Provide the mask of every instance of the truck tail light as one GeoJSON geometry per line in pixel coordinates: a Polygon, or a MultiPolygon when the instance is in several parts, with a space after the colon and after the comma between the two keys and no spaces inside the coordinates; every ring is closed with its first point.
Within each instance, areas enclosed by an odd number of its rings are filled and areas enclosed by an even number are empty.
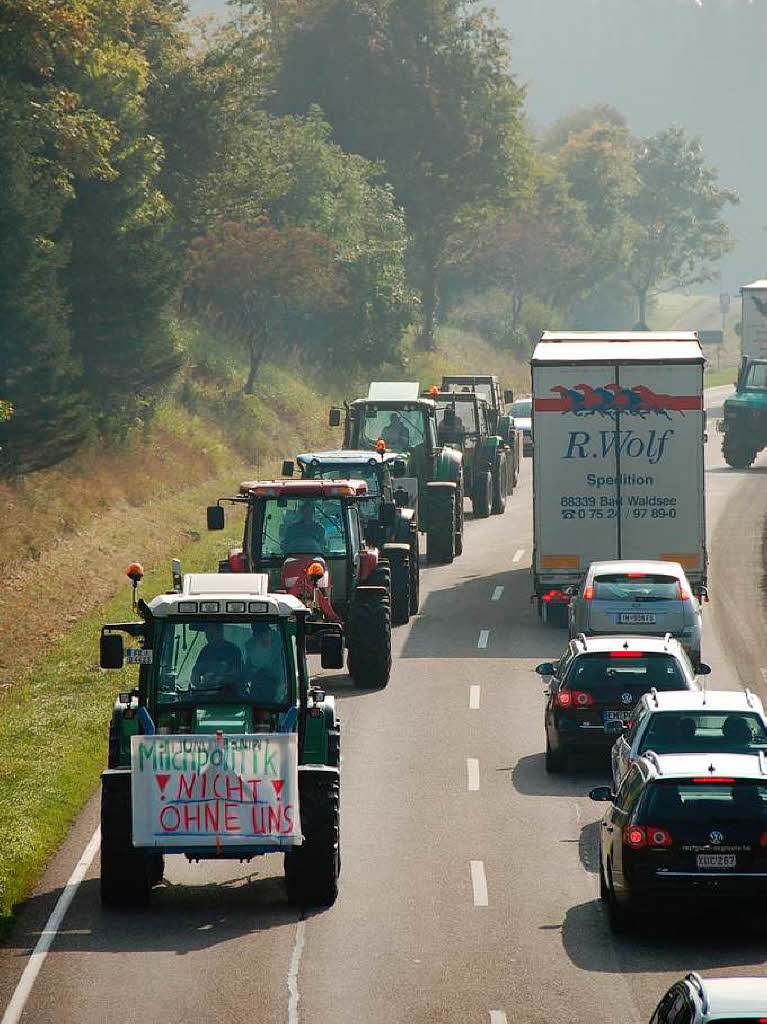
{"type": "Polygon", "coordinates": [[[545,603],[570,603],[570,596],[559,589],[555,589],[547,592],[542,595],[542,601],[545,603]]]}

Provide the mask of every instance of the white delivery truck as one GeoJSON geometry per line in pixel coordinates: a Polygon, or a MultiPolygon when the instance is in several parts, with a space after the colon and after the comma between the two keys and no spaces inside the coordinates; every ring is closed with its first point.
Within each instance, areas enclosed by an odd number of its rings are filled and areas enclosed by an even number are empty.
{"type": "Polygon", "coordinates": [[[591,561],[617,559],[657,559],[677,561],[683,566],[698,596],[706,587],[704,464],[703,354],[696,332],[544,333],[532,356],[534,524],[534,584],[539,613],[555,621],[564,618],[569,597],[566,590],[579,584],[591,561]]]}
{"type": "Polygon", "coordinates": [[[762,279],[740,288],[742,299],[741,338],[741,356],[763,359],[767,358],[767,280],[762,279]]]}

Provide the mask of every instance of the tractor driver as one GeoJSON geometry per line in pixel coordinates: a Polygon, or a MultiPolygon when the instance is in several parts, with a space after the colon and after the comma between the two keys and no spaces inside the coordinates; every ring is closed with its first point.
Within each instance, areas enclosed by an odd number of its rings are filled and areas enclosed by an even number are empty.
{"type": "Polygon", "coordinates": [[[401,417],[396,411],[391,413],[389,424],[383,428],[381,436],[389,449],[395,451],[406,451],[410,444],[410,434],[401,417]]]}
{"type": "Polygon", "coordinates": [[[286,675],[284,669],[284,658],[278,631],[267,622],[251,621],[252,635],[245,644],[245,677],[250,689],[250,698],[256,703],[283,703],[288,699],[286,675]]]}
{"type": "Polygon", "coordinates": [[[239,647],[223,638],[223,623],[212,621],[204,624],[204,630],[207,642],[200,652],[191,674],[191,683],[193,687],[204,688],[208,685],[215,685],[225,681],[233,681],[239,679],[242,669],[242,657],[239,647]]]}
{"type": "Polygon", "coordinates": [[[285,549],[289,551],[305,551],[314,548],[324,551],[326,535],[324,526],[315,520],[315,507],[313,502],[305,501],[299,506],[297,518],[287,526],[284,537],[285,549]]]}

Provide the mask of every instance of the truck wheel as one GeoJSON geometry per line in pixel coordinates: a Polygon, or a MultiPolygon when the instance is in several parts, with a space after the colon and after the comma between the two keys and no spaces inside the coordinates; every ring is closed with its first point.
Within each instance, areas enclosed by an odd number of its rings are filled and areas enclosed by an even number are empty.
{"type": "Polygon", "coordinates": [[[146,906],[150,899],[152,885],[162,877],[162,866],[156,862],[161,855],[133,847],[130,786],[130,772],[121,773],[102,778],[101,808],[100,893],[102,905],[110,907],[146,906]]]}
{"type": "Polygon", "coordinates": [[[432,564],[439,563],[452,563],[455,551],[455,500],[456,492],[448,489],[434,491],[429,496],[429,515],[427,533],[427,561],[432,564]]]}
{"type": "Polygon", "coordinates": [[[756,451],[744,442],[737,439],[729,433],[725,433],[722,445],[722,453],[725,460],[731,468],[742,469],[749,468],[753,462],[756,456],[756,451]]]}
{"type": "Polygon", "coordinates": [[[284,858],[284,869],[288,900],[292,904],[299,906],[331,906],[337,898],[340,866],[340,819],[339,814],[340,790],[338,777],[328,773],[327,778],[303,777],[299,771],[299,804],[302,830],[304,839],[303,844],[288,851],[284,858]]]}
{"type": "Polygon", "coordinates": [[[492,485],[492,514],[497,515],[505,513],[506,507],[506,499],[508,483],[508,463],[505,457],[501,456],[493,476],[492,485]]]}
{"type": "Polygon", "coordinates": [[[398,625],[407,624],[410,616],[410,585],[411,577],[410,572],[409,557],[401,554],[392,560],[391,565],[392,574],[391,583],[391,603],[392,625],[398,625]]]}
{"type": "Polygon", "coordinates": [[[456,487],[455,528],[454,553],[455,557],[459,557],[463,552],[464,511],[464,503],[463,482],[459,480],[456,487]]]}
{"type": "Polygon", "coordinates": [[[349,653],[346,664],[356,686],[381,689],[386,686],[389,680],[391,668],[391,613],[389,601],[383,599],[355,601],[351,610],[349,626],[349,653]]]}
{"type": "Polygon", "coordinates": [[[472,499],[473,512],[476,518],[485,518],[489,516],[491,511],[493,486],[492,477],[489,470],[477,473],[474,493],[472,499]]]}
{"type": "Polygon", "coordinates": [[[411,578],[410,581],[410,614],[414,615],[418,613],[420,602],[420,557],[418,533],[416,531],[411,538],[410,549],[409,566],[411,578]]]}

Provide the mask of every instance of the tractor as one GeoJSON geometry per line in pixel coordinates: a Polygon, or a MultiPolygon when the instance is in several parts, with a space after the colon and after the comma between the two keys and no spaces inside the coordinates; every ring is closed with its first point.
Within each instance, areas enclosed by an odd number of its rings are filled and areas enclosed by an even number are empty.
{"type": "Polygon", "coordinates": [[[436,402],[438,437],[444,444],[457,447],[462,451],[466,492],[471,499],[474,517],[483,518],[505,512],[507,496],[514,491],[513,453],[501,436],[490,434],[487,402],[474,391],[440,392],[435,386],[429,390],[429,397],[436,402]]]}
{"type": "Polygon", "coordinates": [[[510,447],[512,454],[511,465],[513,476],[513,487],[517,485],[522,449],[520,432],[516,428],[513,417],[506,407],[514,402],[514,392],[508,389],[502,390],[496,375],[443,375],[440,388],[441,392],[453,391],[464,392],[468,390],[476,393],[487,402],[490,432],[494,435],[499,435],[510,447]]]}
{"type": "Polygon", "coordinates": [[[269,593],[267,575],[182,574],[174,559],[174,589],[146,602],[135,597],[143,572],[138,562],[129,566],[139,621],[104,624],[100,638],[100,667],[121,670],[125,663],[138,666],[138,685],[118,695],[110,722],[107,769],[101,775],[101,899],[104,906],[146,906],[153,888],[162,881],[166,854],[184,854],[188,860],[231,859],[246,861],[267,853],[282,852],[288,900],[298,906],[329,906],[336,900],[340,865],[339,801],[340,793],[340,733],[334,698],[310,683],[305,654],[308,639],[320,647],[323,667],[336,668],[344,664],[341,627],[312,621],[309,610],[293,595],[269,593]]]}
{"type": "Polygon", "coordinates": [[[750,467],[759,451],[767,446],[767,361],[743,356],[736,383],[736,393],[725,401],[723,407],[723,418],[717,422],[717,430],[723,434],[722,451],[725,460],[731,468],[742,469],[750,467]]]}
{"type": "MultiPolygon", "coordinates": [[[[209,530],[223,530],[225,523],[223,501],[247,506],[242,547],[233,549],[219,567],[220,572],[267,573],[272,591],[283,591],[301,600],[309,609],[309,621],[335,623],[342,627],[349,671],[356,685],[382,689],[388,684],[391,667],[391,570],[376,548],[368,546],[361,530],[360,503],[368,493],[364,480],[303,480],[250,481],[240,485],[237,496],[220,499],[206,510],[209,530]]],[[[307,646],[308,653],[318,653],[311,643],[307,646]]]]}
{"type": "MultiPolygon", "coordinates": [[[[367,398],[356,400],[346,405],[343,448],[347,450],[377,451],[380,440],[390,451],[402,455],[404,463],[403,476],[417,484],[418,530],[426,533],[427,559],[430,563],[449,563],[463,551],[463,506],[464,488],[462,452],[440,443],[437,436],[436,405],[432,399],[421,397],[418,382],[375,382],[370,384],[367,398]]],[[[332,428],[341,424],[341,409],[331,408],[328,423],[332,428]]]]}
{"type": "Polygon", "coordinates": [[[391,576],[392,620],[394,625],[406,624],[411,614],[416,614],[419,606],[419,543],[417,510],[409,505],[417,503],[417,482],[409,489],[404,486],[408,481],[401,479],[407,465],[402,455],[386,451],[384,443],[379,441],[379,449],[374,455],[369,451],[340,450],[299,454],[296,460],[283,462],[283,476],[293,477],[297,465],[303,479],[346,480],[351,478],[365,481],[368,493],[359,503],[363,535],[367,543],[379,550],[390,566],[391,576]],[[392,471],[400,474],[400,479],[393,479],[392,471]]]}

